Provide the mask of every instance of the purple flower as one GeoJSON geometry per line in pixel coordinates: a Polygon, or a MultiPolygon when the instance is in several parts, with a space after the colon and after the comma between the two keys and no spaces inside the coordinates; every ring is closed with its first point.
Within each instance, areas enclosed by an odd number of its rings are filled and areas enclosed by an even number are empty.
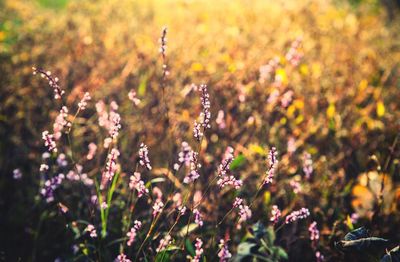
{"type": "Polygon", "coordinates": [[[307,218],[310,214],[309,210],[306,208],[302,208],[299,210],[291,212],[287,217],[286,215],[285,223],[288,224],[292,222],[294,222],[298,220],[307,218]]]}
{"type": "Polygon", "coordinates": [[[218,257],[221,259],[218,261],[223,262],[225,262],[229,260],[232,256],[232,255],[229,251],[228,247],[227,242],[222,239],[221,239],[219,244],[219,248],[218,257]]]}
{"type": "Polygon", "coordinates": [[[311,158],[311,155],[307,152],[305,152],[303,156],[303,170],[305,174],[306,179],[310,179],[313,171],[313,162],[311,158]]]}
{"type": "Polygon", "coordinates": [[[47,147],[49,151],[56,152],[57,152],[56,144],[54,140],[54,136],[53,134],[49,134],[49,133],[47,130],[42,132],[42,138],[44,141],[45,146],[47,147]]]}
{"type": "Polygon", "coordinates": [[[117,159],[120,154],[120,152],[115,148],[113,148],[107,157],[106,169],[105,170],[103,173],[102,181],[102,185],[103,187],[106,185],[107,181],[111,181],[117,170],[117,159]]]}
{"type": "Polygon", "coordinates": [[[264,186],[266,184],[272,183],[273,182],[273,178],[275,174],[276,168],[278,163],[277,156],[278,153],[275,147],[272,147],[268,155],[268,161],[269,166],[267,171],[267,175],[264,181],[263,182],[264,186]]]}
{"type": "Polygon", "coordinates": [[[194,216],[195,220],[195,222],[199,227],[203,226],[203,223],[202,216],[199,210],[195,208],[193,211],[194,216]]]}
{"type": "Polygon", "coordinates": [[[314,245],[318,242],[320,236],[319,231],[317,227],[317,222],[315,221],[313,221],[310,225],[308,229],[308,230],[310,234],[310,240],[312,241],[314,245]]]}
{"type": "Polygon", "coordinates": [[[17,180],[22,178],[22,171],[21,173],[20,169],[14,169],[13,172],[13,178],[17,180]]]}
{"type": "Polygon", "coordinates": [[[271,212],[271,216],[270,221],[274,223],[272,224],[276,224],[279,220],[281,216],[281,212],[277,205],[273,205],[272,208],[271,212]]]}
{"type": "Polygon", "coordinates": [[[162,240],[161,238],[158,248],[156,250],[157,253],[162,251],[170,244],[172,239],[170,235],[166,235],[162,240]]]}
{"type": "Polygon", "coordinates": [[[134,175],[131,176],[130,179],[129,187],[132,189],[136,189],[136,190],[138,193],[138,197],[139,199],[142,195],[150,193],[149,192],[149,191],[145,186],[144,182],[141,180],[141,176],[139,172],[135,172],[134,175]]]}
{"type": "Polygon", "coordinates": [[[201,239],[200,238],[196,238],[195,249],[196,247],[195,252],[195,256],[192,261],[193,262],[200,262],[201,257],[204,251],[202,247],[203,243],[201,239]]]}
{"type": "Polygon", "coordinates": [[[58,83],[59,79],[57,77],[53,78],[50,71],[46,71],[41,69],[37,69],[36,67],[32,67],[33,73],[33,75],[35,75],[39,73],[42,78],[46,78],[48,81],[51,88],[53,88],[54,92],[54,98],[57,99],[61,99],[61,96],[65,93],[64,90],[62,90],[58,83]]]}
{"type": "Polygon", "coordinates": [[[201,94],[200,99],[201,97],[202,108],[203,106],[202,111],[200,114],[200,120],[199,122],[195,121],[193,130],[194,134],[194,137],[198,140],[196,141],[200,141],[203,136],[203,131],[211,127],[210,123],[211,117],[210,107],[209,94],[207,90],[207,85],[203,84],[199,86],[199,89],[201,94]]]}
{"type": "Polygon", "coordinates": [[[136,220],[134,221],[134,225],[127,234],[127,237],[129,237],[129,241],[128,239],[127,244],[129,246],[131,246],[135,239],[137,234],[137,231],[141,229],[142,223],[140,221],[136,220]]]}

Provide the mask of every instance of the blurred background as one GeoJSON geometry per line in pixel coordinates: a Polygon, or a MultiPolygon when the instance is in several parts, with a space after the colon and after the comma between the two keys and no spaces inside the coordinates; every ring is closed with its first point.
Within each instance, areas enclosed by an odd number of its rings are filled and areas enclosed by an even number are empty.
{"type": "MultiPolygon", "coordinates": [[[[355,213],[360,217],[359,224],[367,224],[380,235],[400,242],[400,201],[399,152],[393,145],[399,132],[400,102],[400,26],[399,1],[390,0],[274,1],[150,0],[146,1],[110,0],[105,1],[43,0],[32,1],[2,0],[0,6],[0,261],[28,261],[35,248],[39,261],[50,261],[69,252],[73,238],[65,229],[64,221],[54,212],[46,215],[54,216],[41,225],[41,234],[37,234],[38,222],[43,212],[37,202],[40,181],[39,168],[44,150],[40,132],[50,128],[58,113],[52,90],[45,81],[32,75],[32,66],[42,67],[59,77],[61,86],[66,90],[66,101],[72,108],[87,90],[92,96],[91,106],[77,120],[73,143],[79,157],[85,156],[89,142],[102,143],[106,133],[97,126],[95,102],[103,100],[107,103],[117,100],[122,118],[123,131],[120,138],[121,164],[128,166],[141,141],[147,142],[154,167],[163,167],[176,155],[183,140],[192,141],[192,125],[200,110],[198,96],[190,87],[191,83],[206,83],[209,87],[213,127],[207,134],[204,159],[205,167],[217,163],[228,145],[233,146],[241,157],[237,170],[250,192],[255,186],[255,178],[266,169],[265,161],[268,146],[275,145],[280,153],[279,178],[284,181],[301,173],[303,153],[308,152],[314,163],[314,179],[304,187],[304,194],[296,200],[311,208],[319,221],[324,241],[323,253],[333,261],[339,257],[332,245],[348,216],[355,213]],[[161,92],[162,62],[159,52],[159,40],[163,26],[168,26],[167,61],[169,72],[165,94],[161,92]],[[385,177],[384,207],[378,219],[373,216],[382,177],[385,177]],[[158,110],[164,95],[168,102],[170,121],[166,124],[158,110]],[[296,48],[302,58],[293,64],[286,55],[296,40],[301,44],[296,48]],[[127,98],[130,89],[135,89],[141,103],[135,108],[127,98]],[[268,75],[264,66],[271,61],[278,61],[278,66],[268,75]],[[19,168],[23,178],[14,180],[12,171],[19,168]]],[[[293,198],[285,196],[286,189],[282,185],[265,192],[256,215],[263,216],[271,194],[283,206],[289,206],[293,198]]],[[[289,249],[289,257],[301,257],[301,245],[290,249],[284,241],[280,244],[289,249]]]]}

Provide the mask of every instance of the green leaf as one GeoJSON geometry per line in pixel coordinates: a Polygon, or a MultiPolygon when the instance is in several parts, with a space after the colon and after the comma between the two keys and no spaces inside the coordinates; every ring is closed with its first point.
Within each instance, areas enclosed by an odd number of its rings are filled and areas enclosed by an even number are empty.
{"type": "Polygon", "coordinates": [[[245,163],[246,159],[243,154],[239,154],[232,162],[229,169],[234,170],[240,167],[245,163]]]}
{"type": "Polygon", "coordinates": [[[143,75],[140,79],[140,83],[138,89],[138,94],[139,96],[143,96],[146,92],[147,86],[148,77],[147,75],[143,75]]]}
{"type": "Polygon", "coordinates": [[[266,230],[264,225],[260,222],[258,222],[252,226],[252,229],[251,227],[253,233],[255,237],[256,238],[260,239],[261,238],[266,234],[267,230],[266,230]]]}
{"type": "Polygon", "coordinates": [[[193,231],[198,228],[198,225],[194,223],[190,223],[192,224],[189,224],[189,226],[185,226],[182,228],[178,234],[181,237],[185,237],[187,233],[189,233],[193,231]],[[188,228],[189,227],[189,230],[188,228]]]}
{"type": "Polygon", "coordinates": [[[397,246],[391,250],[385,255],[383,257],[380,261],[383,262],[400,262],[400,246],[397,246]]]}
{"type": "Polygon", "coordinates": [[[195,256],[195,250],[190,240],[188,239],[186,239],[185,242],[185,246],[188,253],[193,257],[195,256]]]}
{"type": "Polygon", "coordinates": [[[246,242],[244,242],[239,244],[237,252],[238,255],[246,257],[251,255],[255,251],[258,249],[258,245],[254,243],[246,242]]]}

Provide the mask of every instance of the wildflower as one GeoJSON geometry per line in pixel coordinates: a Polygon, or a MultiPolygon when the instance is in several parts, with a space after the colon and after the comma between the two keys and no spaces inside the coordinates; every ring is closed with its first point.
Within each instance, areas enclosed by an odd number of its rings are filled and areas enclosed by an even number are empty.
{"type": "Polygon", "coordinates": [[[236,197],[234,203],[233,204],[233,208],[240,207],[238,206],[242,205],[243,201],[243,199],[238,197],[236,197]]]}
{"type": "Polygon", "coordinates": [[[127,237],[130,239],[127,241],[127,245],[130,246],[131,246],[135,239],[137,234],[137,231],[141,229],[142,223],[140,221],[136,220],[134,221],[134,225],[127,234],[127,237]]]}
{"type": "Polygon", "coordinates": [[[162,56],[163,62],[162,69],[163,67],[163,79],[165,79],[165,77],[169,75],[169,71],[167,69],[166,58],[166,54],[167,44],[166,46],[167,40],[166,36],[167,34],[167,27],[163,27],[162,32],[162,33],[161,37],[159,41],[160,41],[160,50],[159,50],[162,56]]]}
{"type": "Polygon", "coordinates": [[[224,115],[225,115],[223,110],[219,110],[217,115],[216,122],[220,130],[221,129],[225,129],[226,125],[226,123],[224,119],[224,115]]]}
{"type": "Polygon", "coordinates": [[[87,105],[87,101],[91,100],[91,97],[89,93],[87,92],[86,91],[83,97],[79,103],[78,104],[78,110],[80,111],[85,109],[87,105]]]}
{"type": "Polygon", "coordinates": [[[199,227],[203,226],[203,222],[201,213],[200,212],[196,207],[193,211],[194,216],[195,220],[195,222],[199,227]]]}
{"type": "Polygon", "coordinates": [[[108,204],[106,202],[102,202],[100,206],[101,210],[102,208],[103,210],[108,208],[108,204]]]}
{"type": "Polygon", "coordinates": [[[276,89],[274,89],[269,96],[267,100],[267,103],[270,104],[274,104],[278,101],[279,95],[279,91],[276,89]]]}
{"type": "Polygon", "coordinates": [[[272,183],[273,181],[273,176],[274,178],[276,168],[278,163],[277,156],[277,151],[275,147],[272,147],[268,155],[268,157],[269,167],[267,171],[267,175],[264,181],[263,182],[264,186],[266,184],[272,183]]]}
{"type": "Polygon", "coordinates": [[[90,224],[85,228],[84,232],[85,231],[90,233],[90,237],[93,238],[97,237],[97,233],[95,228],[94,225],[90,224]]]}
{"type": "Polygon", "coordinates": [[[57,159],[57,163],[59,167],[64,167],[68,165],[68,160],[67,162],[66,155],[62,153],[58,155],[57,159]]]}
{"type": "Polygon", "coordinates": [[[185,206],[180,206],[179,205],[178,210],[181,216],[185,214],[187,209],[185,206]]]}
{"type": "Polygon", "coordinates": [[[273,72],[275,71],[279,64],[279,57],[274,57],[276,58],[271,59],[267,64],[260,67],[259,71],[260,75],[259,77],[259,81],[261,84],[270,79],[273,72]]]}
{"type": "Polygon", "coordinates": [[[300,219],[304,219],[310,215],[310,213],[308,209],[306,208],[302,208],[299,210],[291,212],[287,217],[286,215],[285,223],[288,224],[295,221],[300,219]]]}
{"type": "Polygon", "coordinates": [[[50,167],[46,164],[41,164],[40,166],[40,170],[39,168],[40,172],[44,172],[48,170],[49,168],[50,167]]]}
{"type": "Polygon", "coordinates": [[[144,166],[147,170],[151,170],[152,168],[150,164],[150,161],[148,155],[148,150],[147,146],[143,143],[141,143],[139,151],[139,158],[140,158],[139,162],[141,166],[144,166]]]}
{"type": "Polygon", "coordinates": [[[282,95],[281,102],[282,107],[286,108],[287,107],[288,107],[292,100],[292,99],[294,92],[291,90],[290,90],[286,92],[282,95]]]}
{"type": "Polygon", "coordinates": [[[180,215],[184,215],[186,212],[186,207],[182,205],[182,194],[180,193],[175,193],[173,197],[173,201],[176,207],[180,214],[180,215]]]}
{"type": "Polygon", "coordinates": [[[296,146],[296,142],[294,138],[295,137],[291,137],[288,139],[287,146],[287,150],[289,154],[293,154],[296,150],[297,149],[296,146]]]}
{"type": "Polygon", "coordinates": [[[157,199],[161,200],[163,195],[162,190],[158,187],[154,187],[152,191],[152,194],[155,195],[156,199],[157,199]]]}
{"type": "Polygon", "coordinates": [[[246,205],[239,205],[239,215],[240,217],[238,222],[239,224],[246,221],[251,218],[252,214],[251,209],[246,205]]]}
{"type": "Polygon", "coordinates": [[[115,260],[115,262],[131,262],[131,260],[127,258],[128,257],[124,254],[122,253],[120,254],[119,254],[115,260]]]}
{"type": "Polygon", "coordinates": [[[310,234],[310,239],[313,243],[315,245],[319,239],[320,236],[319,231],[317,227],[317,222],[315,221],[313,221],[310,225],[308,229],[308,230],[310,234]]]}
{"type": "Polygon", "coordinates": [[[196,180],[200,177],[200,174],[198,172],[198,168],[201,166],[197,163],[198,161],[198,153],[190,150],[189,155],[190,171],[188,175],[185,177],[183,182],[187,184],[188,184],[195,181],[196,180]]]}
{"type": "Polygon", "coordinates": [[[150,193],[149,192],[149,191],[145,186],[144,182],[141,180],[141,176],[139,172],[134,172],[134,175],[131,176],[129,185],[130,189],[136,189],[136,190],[138,193],[138,197],[139,199],[142,195],[150,193]]]}
{"type": "Polygon", "coordinates": [[[313,162],[311,158],[311,155],[307,152],[305,152],[303,156],[303,170],[305,174],[306,179],[310,179],[313,171],[313,162]]]}
{"type": "Polygon", "coordinates": [[[359,219],[359,215],[356,213],[352,213],[350,217],[351,223],[353,224],[357,223],[358,219],[359,219]]]}
{"type": "Polygon", "coordinates": [[[88,146],[89,151],[86,157],[88,160],[92,160],[93,159],[97,149],[97,145],[94,143],[90,143],[88,146]]]}
{"type": "Polygon", "coordinates": [[[289,183],[292,188],[294,193],[297,194],[301,192],[301,184],[298,182],[294,180],[291,180],[290,183],[289,183]]]}
{"type": "Polygon", "coordinates": [[[103,144],[104,148],[109,148],[109,147],[112,142],[112,138],[108,137],[106,139],[105,137],[103,144]]]}
{"type": "Polygon", "coordinates": [[[162,199],[156,199],[156,200],[152,208],[153,208],[153,213],[152,213],[154,217],[158,215],[162,210],[164,206],[164,203],[160,200],[162,199]]]}
{"type": "Polygon", "coordinates": [[[303,54],[299,51],[302,40],[302,39],[303,38],[299,37],[292,43],[290,48],[286,54],[285,58],[294,66],[297,66],[300,62],[301,58],[302,60],[303,54]]]}
{"type": "Polygon", "coordinates": [[[128,94],[128,99],[132,101],[135,106],[139,105],[141,101],[140,99],[136,97],[136,91],[135,91],[132,89],[131,89],[128,94]]]}
{"type": "Polygon", "coordinates": [[[325,259],[323,255],[320,251],[317,251],[315,254],[316,257],[316,261],[319,262],[325,261],[325,259]]]}
{"type": "Polygon", "coordinates": [[[273,205],[272,207],[271,214],[272,215],[270,219],[271,222],[273,222],[273,224],[276,224],[279,220],[281,216],[281,212],[277,205],[273,205]]]}
{"type": "Polygon", "coordinates": [[[203,84],[201,85],[200,85],[199,89],[201,93],[201,100],[202,106],[203,108],[201,113],[200,114],[200,121],[198,124],[195,120],[194,129],[194,137],[199,141],[200,141],[203,135],[203,131],[200,131],[201,127],[205,130],[211,127],[210,122],[211,116],[210,107],[209,94],[207,90],[207,86],[203,84]]]}
{"type": "Polygon", "coordinates": [[[105,184],[107,180],[112,180],[112,179],[114,175],[117,170],[117,158],[120,154],[120,152],[115,148],[113,148],[107,157],[107,162],[105,171],[103,173],[103,177],[102,181],[104,185],[105,184]]]}
{"type": "Polygon", "coordinates": [[[49,134],[49,133],[47,130],[42,132],[42,139],[44,140],[45,144],[49,151],[55,152],[53,153],[57,152],[56,144],[54,140],[54,136],[53,134],[49,134]]]}
{"type": "Polygon", "coordinates": [[[223,159],[219,167],[218,171],[218,175],[219,179],[217,180],[217,184],[218,184],[220,188],[222,188],[228,185],[232,185],[235,189],[239,189],[242,185],[243,184],[241,180],[237,179],[232,175],[227,175],[228,172],[230,172],[230,165],[232,162],[234,158],[233,154],[234,150],[232,147],[228,147],[225,152],[224,155],[223,159]]]}
{"type": "Polygon", "coordinates": [[[202,247],[203,243],[201,239],[200,238],[196,238],[195,249],[196,247],[195,252],[195,257],[191,260],[194,262],[200,262],[201,257],[204,251],[202,247]]]}
{"type": "Polygon", "coordinates": [[[176,171],[179,170],[182,165],[184,165],[187,167],[189,167],[191,162],[191,159],[194,157],[190,154],[193,154],[193,152],[190,146],[187,142],[183,141],[181,144],[181,150],[178,154],[178,163],[175,163],[174,168],[176,171]]]}
{"type": "Polygon", "coordinates": [[[64,179],[64,174],[61,173],[56,176],[52,178],[45,181],[43,186],[40,191],[41,194],[45,199],[47,203],[54,201],[54,191],[57,189],[64,179]]]}
{"type": "Polygon", "coordinates": [[[166,235],[162,240],[161,238],[158,248],[156,250],[157,253],[163,251],[169,244],[170,246],[171,240],[172,239],[170,235],[166,235]]]}
{"type": "Polygon", "coordinates": [[[71,127],[71,123],[67,120],[68,114],[68,108],[65,106],[63,106],[60,111],[58,115],[55,120],[54,124],[53,125],[53,129],[55,140],[57,140],[62,136],[62,129],[71,127]]]}
{"type": "Polygon", "coordinates": [[[13,172],[13,178],[17,180],[22,178],[22,171],[21,173],[20,169],[14,169],[13,172]]]}
{"type": "Polygon", "coordinates": [[[117,113],[112,111],[111,113],[110,111],[110,119],[111,125],[109,131],[110,136],[113,140],[114,139],[118,136],[119,132],[119,130],[121,127],[120,121],[121,121],[120,115],[117,113]]]}
{"type": "Polygon", "coordinates": [[[218,257],[221,259],[218,261],[223,262],[225,262],[229,260],[232,256],[233,255],[229,252],[227,242],[222,239],[221,239],[219,244],[219,248],[218,257]]]}
{"type": "Polygon", "coordinates": [[[37,69],[36,67],[32,67],[33,73],[33,75],[35,75],[39,73],[42,78],[46,78],[48,81],[51,88],[53,88],[54,92],[54,98],[57,99],[61,99],[61,96],[65,93],[64,90],[62,90],[58,83],[59,79],[57,77],[53,78],[50,71],[45,71],[41,69],[37,69]]]}
{"type": "Polygon", "coordinates": [[[50,158],[50,156],[51,156],[49,152],[44,152],[42,155],[42,159],[44,160],[50,158]]]}

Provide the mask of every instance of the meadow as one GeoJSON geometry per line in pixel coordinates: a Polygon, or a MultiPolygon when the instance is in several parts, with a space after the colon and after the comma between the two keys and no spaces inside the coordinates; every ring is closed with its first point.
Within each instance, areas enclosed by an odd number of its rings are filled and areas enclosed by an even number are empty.
{"type": "Polygon", "coordinates": [[[400,19],[394,8],[388,13],[380,1],[284,1],[104,0],[93,1],[83,0],[3,0],[0,6],[0,261],[310,261],[400,261],[400,133],[400,19]]]}

